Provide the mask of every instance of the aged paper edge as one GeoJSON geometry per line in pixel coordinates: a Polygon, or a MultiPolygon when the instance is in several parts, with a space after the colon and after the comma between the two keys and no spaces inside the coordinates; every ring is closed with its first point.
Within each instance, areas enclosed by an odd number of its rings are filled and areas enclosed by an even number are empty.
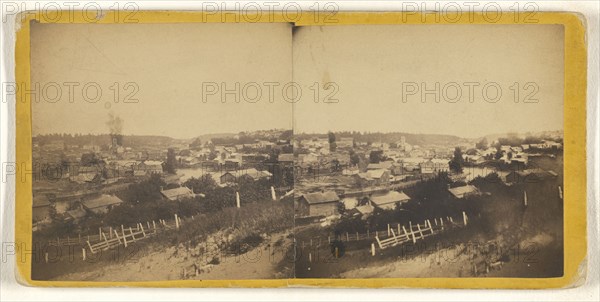
{"type": "MultiPolygon", "coordinates": [[[[477,13],[460,16],[456,22],[449,22],[444,18],[434,18],[430,12],[423,22],[421,13],[382,12],[339,12],[334,23],[327,23],[324,16],[317,14],[302,14],[294,26],[332,26],[370,24],[436,24],[441,25],[474,24],[499,25],[504,24],[520,24],[534,26],[540,24],[560,24],[564,26],[565,39],[564,110],[564,184],[565,188],[564,205],[564,276],[555,278],[383,278],[361,279],[272,279],[250,280],[197,280],[117,282],[61,281],[40,281],[31,279],[31,255],[21,248],[31,246],[32,236],[32,184],[30,178],[16,181],[15,234],[18,255],[16,276],[17,280],[24,285],[52,287],[112,287],[116,286],[141,287],[247,287],[252,288],[275,287],[336,287],[359,288],[503,288],[526,289],[560,288],[578,286],[585,277],[587,244],[586,225],[586,109],[587,61],[584,19],[575,13],[539,12],[537,23],[524,23],[524,14],[504,13],[496,23],[485,21],[483,14],[477,13]]],[[[31,168],[32,148],[31,115],[30,96],[26,95],[24,101],[16,103],[16,149],[17,175],[31,168]]],[[[28,13],[17,26],[15,58],[16,62],[15,77],[18,83],[30,83],[30,22],[49,23],[37,15],[28,13]]],[[[220,17],[202,12],[142,11],[136,14],[139,23],[222,23],[220,17]]],[[[269,15],[258,15],[252,18],[239,18],[243,24],[248,19],[265,23],[277,22],[289,23],[282,12],[269,15]]],[[[119,23],[121,16],[111,11],[98,18],[97,24],[108,24],[119,23]]],[[[74,14],[75,18],[70,20],[70,14],[61,14],[61,18],[51,23],[90,23],[82,18],[83,14],[74,14]]],[[[225,23],[239,23],[233,17],[225,23]]]]}

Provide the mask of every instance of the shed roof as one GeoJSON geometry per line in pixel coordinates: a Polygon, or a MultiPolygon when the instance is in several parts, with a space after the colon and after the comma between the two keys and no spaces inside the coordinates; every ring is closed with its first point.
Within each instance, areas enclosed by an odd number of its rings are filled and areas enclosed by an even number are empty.
{"type": "Polygon", "coordinates": [[[471,185],[464,185],[466,186],[462,186],[448,189],[450,193],[456,197],[460,197],[464,195],[465,194],[477,192],[478,190],[475,186],[471,185]]]}
{"type": "Polygon", "coordinates": [[[293,153],[286,153],[284,154],[279,154],[278,157],[278,161],[283,162],[292,162],[294,161],[294,157],[293,153]]]}
{"type": "Polygon", "coordinates": [[[405,202],[411,199],[410,198],[409,196],[402,192],[392,191],[389,192],[381,195],[377,195],[371,196],[370,200],[371,200],[375,205],[380,206],[388,204],[394,204],[397,202],[405,202]]]}
{"type": "Polygon", "coordinates": [[[122,203],[123,201],[119,198],[113,195],[110,195],[104,194],[96,198],[88,200],[82,202],[85,207],[89,209],[94,209],[122,203]]]}
{"type": "Polygon", "coordinates": [[[374,207],[372,205],[368,204],[360,206],[359,206],[355,208],[359,213],[364,214],[369,214],[373,212],[374,211],[374,207]]]}
{"type": "Polygon", "coordinates": [[[181,197],[193,197],[194,195],[191,189],[190,189],[186,187],[177,187],[179,188],[175,188],[166,190],[162,190],[161,193],[164,196],[168,199],[173,201],[176,200],[181,197]]]}
{"type": "Polygon", "coordinates": [[[319,192],[304,194],[303,196],[306,201],[310,204],[317,204],[322,203],[337,202],[340,200],[336,192],[332,191],[328,191],[324,192],[319,192]]]}

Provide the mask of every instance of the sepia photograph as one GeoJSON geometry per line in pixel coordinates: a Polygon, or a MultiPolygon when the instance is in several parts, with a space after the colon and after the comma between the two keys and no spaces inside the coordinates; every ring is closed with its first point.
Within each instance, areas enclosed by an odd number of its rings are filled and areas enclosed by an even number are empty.
{"type": "Polygon", "coordinates": [[[552,278],[564,275],[563,139],[564,129],[565,34],[563,25],[367,25],[299,26],[287,23],[31,24],[31,82],[39,92],[31,96],[32,142],[32,279],[54,281],[132,281],[345,278],[552,278]]]}
{"type": "Polygon", "coordinates": [[[280,279],[293,277],[293,193],[292,132],[292,105],[281,98],[280,86],[292,81],[291,32],[289,23],[269,24],[134,24],[105,25],[85,24],[36,24],[32,26],[32,83],[40,83],[41,91],[48,91],[32,101],[33,161],[34,169],[33,192],[33,251],[32,278],[38,280],[95,281],[145,281],[211,279],[280,279]],[[278,89],[271,97],[264,83],[278,89]],[[61,97],[51,87],[54,82],[60,87],[61,97]]]}
{"type": "Polygon", "coordinates": [[[362,278],[501,277],[542,278],[563,276],[563,145],[564,33],[561,25],[449,25],[349,25],[299,28],[294,35],[294,80],[300,83],[330,82],[339,87],[333,100],[317,103],[307,95],[294,105],[294,132],[296,217],[294,231],[297,243],[296,278],[362,278]]]}

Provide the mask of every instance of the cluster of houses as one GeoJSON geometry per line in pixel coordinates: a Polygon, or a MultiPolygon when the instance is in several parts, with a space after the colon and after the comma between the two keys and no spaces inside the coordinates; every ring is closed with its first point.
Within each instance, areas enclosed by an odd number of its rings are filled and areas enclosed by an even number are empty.
{"type": "MultiPolygon", "coordinates": [[[[273,160],[272,153],[278,154],[275,160],[283,164],[293,165],[294,158],[291,149],[290,140],[280,139],[285,130],[275,129],[243,133],[229,137],[219,137],[200,142],[200,139],[186,140],[173,140],[166,138],[147,139],[137,147],[125,147],[121,145],[128,137],[112,135],[110,143],[104,147],[93,142],[82,145],[69,144],[63,139],[44,140],[43,144],[34,139],[33,154],[34,163],[43,167],[34,172],[33,201],[33,222],[36,227],[52,222],[53,216],[68,220],[79,221],[91,214],[103,215],[122,202],[117,196],[119,192],[126,189],[130,184],[140,182],[154,175],[159,175],[172,189],[160,190],[164,199],[174,201],[194,197],[201,196],[184,187],[172,188],[184,182],[188,172],[196,177],[206,175],[212,177],[217,185],[224,186],[237,185],[241,180],[254,181],[265,179],[272,179],[273,175],[268,166],[262,164],[269,160],[273,160]],[[50,179],[43,175],[47,165],[63,169],[50,179]],[[167,173],[167,162],[172,163],[173,156],[177,174],[167,173]]],[[[130,138],[139,142],[142,138],[130,138]]]]}
{"type": "Polygon", "coordinates": [[[444,159],[432,158],[428,159],[422,158],[403,158],[396,161],[392,159],[387,160],[376,163],[372,163],[368,164],[365,171],[361,172],[357,166],[349,167],[345,167],[342,171],[342,175],[355,177],[355,182],[357,187],[381,186],[386,186],[392,184],[396,184],[404,180],[410,175],[433,175],[442,172],[447,172],[450,170],[449,159],[444,159]]]}
{"type": "Polygon", "coordinates": [[[42,195],[34,196],[33,201],[33,209],[32,214],[35,228],[42,224],[50,222],[52,213],[52,211],[64,215],[66,221],[71,221],[78,222],[89,214],[101,215],[107,213],[113,208],[123,203],[123,200],[116,196],[111,194],[97,194],[95,195],[91,195],[82,200],[65,205],[62,206],[53,204],[46,195],[42,195]]]}
{"type": "MultiPolygon", "coordinates": [[[[393,210],[409,202],[411,199],[407,194],[401,191],[390,190],[360,196],[349,196],[342,198],[334,191],[327,191],[308,193],[301,195],[296,202],[296,215],[300,217],[319,217],[336,215],[340,214],[342,208],[346,215],[353,216],[359,216],[365,218],[372,214],[377,210],[393,210]]],[[[448,188],[448,192],[456,199],[462,199],[471,196],[480,194],[480,192],[474,185],[465,185],[452,188],[448,188]]]]}

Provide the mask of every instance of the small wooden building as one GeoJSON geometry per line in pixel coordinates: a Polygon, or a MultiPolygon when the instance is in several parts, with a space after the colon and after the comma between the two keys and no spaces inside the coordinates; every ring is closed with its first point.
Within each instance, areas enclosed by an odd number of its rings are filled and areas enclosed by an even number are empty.
{"type": "Polygon", "coordinates": [[[338,210],[340,199],[335,191],[327,191],[323,192],[309,193],[301,196],[299,200],[299,206],[302,210],[300,211],[303,216],[328,216],[338,214],[340,210],[338,210]]]}

